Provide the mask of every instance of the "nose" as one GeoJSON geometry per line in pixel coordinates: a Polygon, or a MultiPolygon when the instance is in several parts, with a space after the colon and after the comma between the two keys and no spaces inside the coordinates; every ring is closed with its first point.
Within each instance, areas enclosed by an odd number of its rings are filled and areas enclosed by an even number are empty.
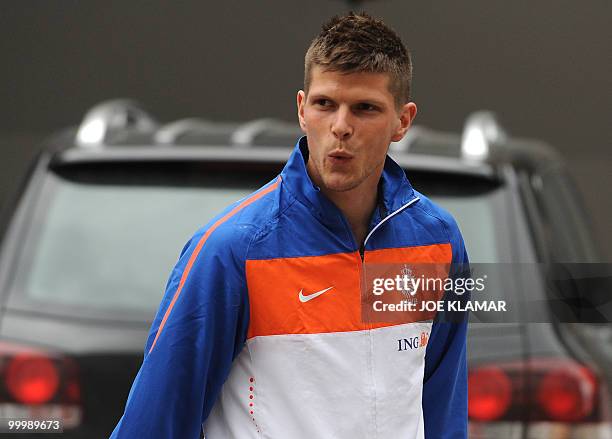
{"type": "Polygon", "coordinates": [[[331,130],[333,134],[337,139],[342,141],[346,140],[352,136],[353,132],[353,126],[351,122],[350,114],[350,110],[348,108],[340,107],[336,112],[335,117],[333,120],[331,130]]]}

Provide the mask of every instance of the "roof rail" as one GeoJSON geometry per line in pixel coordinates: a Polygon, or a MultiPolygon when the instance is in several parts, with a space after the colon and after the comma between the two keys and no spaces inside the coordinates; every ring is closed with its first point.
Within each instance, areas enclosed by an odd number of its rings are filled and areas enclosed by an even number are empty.
{"type": "Polygon", "coordinates": [[[462,134],[461,143],[461,152],[463,157],[470,159],[475,159],[480,160],[489,157],[491,143],[502,141],[507,139],[508,135],[499,123],[496,114],[490,111],[483,110],[472,113],[467,117],[462,134]]]}
{"type": "Polygon", "coordinates": [[[216,125],[212,122],[198,118],[187,118],[174,121],[162,126],[155,132],[154,137],[155,143],[168,144],[176,143],[177,139],[189,132],[196,130],[205,130],[213,128],[216,125]]]}
{"type": "Polygon", "coordinates": [[[275,133],[293,135],[296,131],[296,124],[272,118],[263,118],[261,119],[256,119],[245,123],[237,127],[230,137],[230,143],[237,146],[246,146],[253,145],[255,140],[258,135],[266,133],[275,133]]]}
{"type": "Polygon", "coordinates": [[[139,132],[148,132],[154,130],[157,125],[155,121],[137,102],[126,99],[117,99],[105,101],[95,106],[87,112],[77,131],[76,142],[80,147],[95,147],[102,146],[108,142],[110,136],[114,133],[128,129],[139,132]]]}

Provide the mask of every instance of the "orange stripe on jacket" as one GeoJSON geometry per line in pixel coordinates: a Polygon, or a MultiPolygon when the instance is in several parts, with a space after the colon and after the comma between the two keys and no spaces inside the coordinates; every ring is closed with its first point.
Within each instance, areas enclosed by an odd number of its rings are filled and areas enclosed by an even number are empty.
{"type": "Polygon", "coordinates": [[[451,264],[452,260],[452,249],[449,243],[436,244],[397,248],[373,250],[366,253],[366,263],[372,263],[399,264],[405,263],[422,264],[451,264]]]}
{"type": "Polygon", "coordinates": [[[365,258],[367,265],[365,276],[366,290],[362,292],[362,319],[375,327],[380,327],[386,324],[400,324],[431,320],[436,317],[437,311],[432,309],[421,309],[422,302],[434,302],[442,299],[445,290],[439,289],[448,276],[452,260],[452,246],[448,243],[389,249],[380,249],[367,252],[365,258]],[[379,291],[382,285],[378,282],[379,294],[374,293],[374,282],[383,280],[395,279],[399,274],[400,278],[405,277],[430,281],[430,286],[413,288],[407,284],[408,289],[402,290],[395,287],[384,292],[379,291]],[[397,306],[408,302],[413,302],[414,309],[401,311],[384,309],[382,304],[397,306]]]}
{"type": "Polygon", "coordinates": [[[209,237],[219,226],[245,207],[251,204],[277,188],[282,178],[279,176],[276,182],[267,188],[253,195],[241,203],[213,224],[205,233],[199,241],[188,262],[183,272],[177,289],[166,311],[159,327],[155,338],[149,351],[150,354],[155,346],[155,345],[180,294],[191,269],[203,246],[209,237]]]}
{"type": "MultiPolygon", "coordinates": [[[[355,331],[393,325],[398,323],[390,321],[377,323],[365,322],[362,315],[362,290],[361,285],[364,267],[358,252],[325,255],[261,260],[246,260],[246,273],[249,292],[250,320],[247,338],[272,335],[325,333],[355,331]],[[328,289],[314,298],[309,297],[328,289]]],[[[449,243],[422,246],[365,251],[365,263],[379,264],[422,263],[450,264],[452,256],[449,243]]]]}

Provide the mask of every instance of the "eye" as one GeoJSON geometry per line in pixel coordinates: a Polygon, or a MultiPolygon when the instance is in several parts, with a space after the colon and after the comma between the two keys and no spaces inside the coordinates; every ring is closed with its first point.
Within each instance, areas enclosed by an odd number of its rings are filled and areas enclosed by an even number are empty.
{"type": "Polygon", "coordinates": [[[369,112],[373,112],[378,110],[378,107],[372,104],[365,102],[357,104],[356,108],[358,111],[369,112]]]}
{"type": "Polygon", "coordinates": [[[314,102],[314,104],[320,107],[330,107],[332,106],[332,102],[328,99],[320,98],[321,99],[316,99],[314,102]]]}

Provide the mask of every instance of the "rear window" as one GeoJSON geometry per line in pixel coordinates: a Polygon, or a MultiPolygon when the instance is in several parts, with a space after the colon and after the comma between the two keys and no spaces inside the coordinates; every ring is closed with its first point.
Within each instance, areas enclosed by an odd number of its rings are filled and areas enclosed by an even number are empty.
{"type": "MultiPolygon", "coordinates": [[[[213,167],[190,164],[118,166],[106,165],[69,167],[47,175],[31,223],[27,229],[11,298],[11,305],[61,313],[83,309],[95,313],[152,314],[161,300],[170,271],[176,262],[182,246],[196,230],[207,223],[228,205],[245,197],[275,176],[278,168],[245,169],[241,173],[219,166],[213,167]]],[[[495,185],[471,185],[464,181],[463,190],[458,190],[455,183],[438,178],[433,180],[422,174],[415,174],[412,179],[416,187],[455,215],[464,235],[472,261],[497,262],[501,245],[494,228],[503,208],[503,189],[495,185]]]]}

